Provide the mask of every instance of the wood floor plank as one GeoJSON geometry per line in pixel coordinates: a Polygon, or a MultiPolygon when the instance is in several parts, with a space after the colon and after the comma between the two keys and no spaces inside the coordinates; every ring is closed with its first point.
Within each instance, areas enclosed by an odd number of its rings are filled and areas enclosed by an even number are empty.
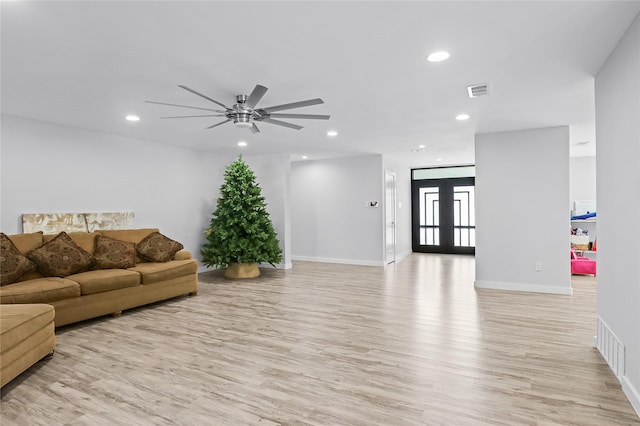
{"type": "Polygon", "coordinates": [[[41,362],[2,389],[0,421],[5,425],[338,425],[640,425],[640,421],[622,392],[620,385],[595,349],[590,346],[595,329],[597,280],[591,277],[573,277],[573,296],[509,292],[474,288],[474,259],[470,256],[414,254],[387,268],[296,262],[291,270],[264,269],[262,278],[239,281],[225,280],[221,272],[201,273],[199,294],[124,312],[119,318],[106,317],[57,329],[58,346],[53,359],[41,362]]]}

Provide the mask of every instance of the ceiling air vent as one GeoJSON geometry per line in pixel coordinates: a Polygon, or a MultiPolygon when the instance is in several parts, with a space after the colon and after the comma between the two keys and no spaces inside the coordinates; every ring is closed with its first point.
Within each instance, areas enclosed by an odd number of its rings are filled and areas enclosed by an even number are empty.
{"type": "Polygon", "coordinates": [[[489,94],[489,84],[477,84],[479,85],[475,85],[469,86],[467,88],[468,94],[470,98],[476,98],[474,97],[484,96],[489,94]]]}

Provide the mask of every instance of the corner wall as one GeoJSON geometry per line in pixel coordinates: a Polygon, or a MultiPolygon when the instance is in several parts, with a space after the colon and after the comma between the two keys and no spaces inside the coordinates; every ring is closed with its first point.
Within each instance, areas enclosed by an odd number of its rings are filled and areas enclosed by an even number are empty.
{"type": "Polygon", "coordinates": [[[294,260],[303,260],[380,266],[384,265],[383,230],[383,191],[384,173],[380,154],[363,156],[321,160],[292,162],[291,170],[292,251],[294,260]],[[368,201],[378,200],[378,208],[367,207],[368,201]]]}
{"type": "MultiPolygon", "coordinates": [[[[599,323],[604,325],[624,346],[624,361],[617,372],[624,391],[636,411],[640,416],[640,120],[640,15],[638,15],[595,78],[597,155],[598,235],[598,291],[597,310],[599,323]]],[[[598,333],[598,346],[602,353],[608,344],[604,336],[598,333]]]]}
{"type": "Polygon", "coordinates": [[[0,160],[1,192],[0,223],[2,231],[9,234],[22,232],[21,214],[47,212],[89,212],[134,211],[136,227],[157,227],[164,234],[183,243],[186,249],[200,261],[200,249],[204,241],[203,233],[208,224],[228,159],[222,159],[210,154],[113,135],[2,115],[0,160]]]}
{"type": "Polygon", "coordinates": [[[569,204],[569,126],[494,133],[477,134],[475,140],[476,182],[476,287],[509,290],[564,294],[571,294],[569,251],[569,231],[570,227],[569,204]],[[538,261],[542,269],[537,272],[535,266],[538,261]]]}

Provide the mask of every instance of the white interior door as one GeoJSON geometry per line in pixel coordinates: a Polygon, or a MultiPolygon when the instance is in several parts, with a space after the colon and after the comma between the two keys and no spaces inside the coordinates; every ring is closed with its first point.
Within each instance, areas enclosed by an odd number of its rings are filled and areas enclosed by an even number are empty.
{"type": "Polygon", "coordinates": [[[390,171],[385,171],[385,263],[387,264],[395,262],[396,238],[396,177],[394,172],[390,171]]]}

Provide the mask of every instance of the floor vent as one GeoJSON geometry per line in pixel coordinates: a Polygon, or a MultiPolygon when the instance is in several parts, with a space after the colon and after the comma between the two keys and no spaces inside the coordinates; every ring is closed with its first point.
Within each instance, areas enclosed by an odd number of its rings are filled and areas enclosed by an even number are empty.
{"type": "Polygon", "coordinates": [[[489,85],[487,84],[480,84],[476,85],[468,86],[467,89],[469,97],[471,98],[488,95],[489,93],[489,85]]]}
{"type": "Polygon", "coordinates": [[[624,346],[622,343],[601,318],[597,317],[597,343],[596,347],[609,366],[617,377],[620,378],[624,373],[625,359],[624,346]]]}

